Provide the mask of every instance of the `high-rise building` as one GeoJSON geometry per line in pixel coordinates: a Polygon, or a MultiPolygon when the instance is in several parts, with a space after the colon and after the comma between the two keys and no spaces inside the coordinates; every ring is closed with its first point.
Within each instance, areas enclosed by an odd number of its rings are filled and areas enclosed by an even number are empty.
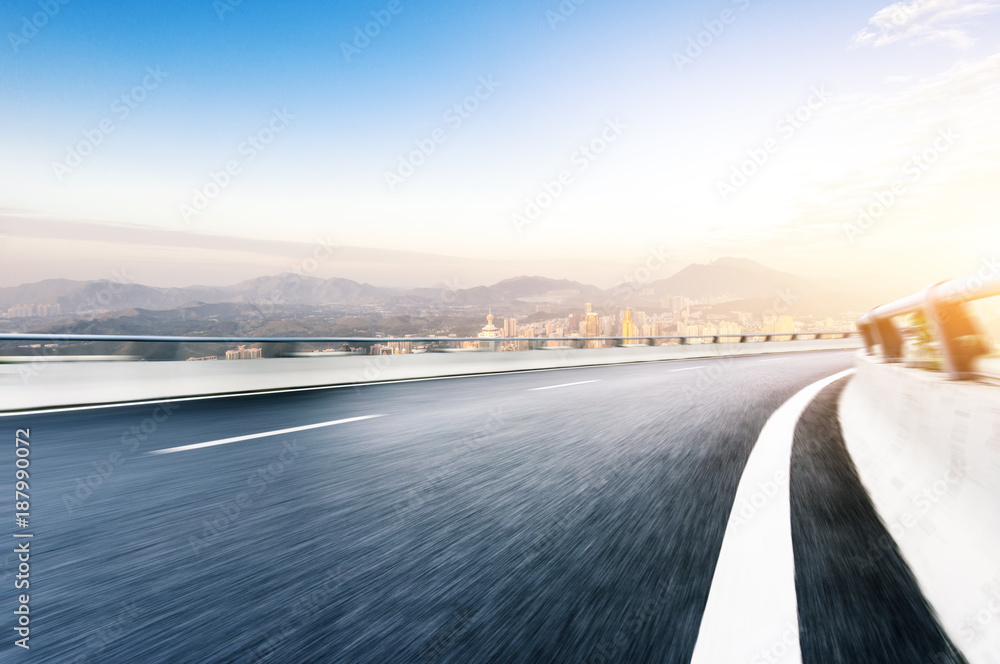
{"type": "Polygon", "coordinates": [[[625,309],[624,317],[623,319],[621,336],[625,338],[625,342],[627,343],[638,336],[638,332],[632,318],[632,313],[630,309],[625,309]]]}
{"type": "Polygon", "coordinates": [[[517,336],[517,318],[504,318],[503,336],[509,338],[513,338],[517,336]]]}
{"type": "Polygon", "coordinates": [[[777,333],[793,333],[795,325],[792,317],[787,315],[783,315],[777,318],[774,331],[777,333]]]}

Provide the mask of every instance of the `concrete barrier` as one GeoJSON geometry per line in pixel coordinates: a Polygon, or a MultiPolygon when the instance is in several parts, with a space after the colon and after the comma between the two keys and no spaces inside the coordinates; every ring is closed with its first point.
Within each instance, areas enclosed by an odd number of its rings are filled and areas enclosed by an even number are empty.
{"type": "Polygon", "coordinates": [[[250,360],[184,362],[49,362],[41,361],[0,365],[0,412],[90,404],[97,404],[308,387],[341,385],[422,378],[696,358],[859,348],[862,342],[859,338],[838,339],[586,349],[537,350],[520,352],[463,352],[381,356],[347,355],[250,360]]]}
{"type": "MultiPolygon", "coordinates": [[[[862,354],[856,362],[857,372],[840,397],[840,418],[845,440],[866,489],[950,637],[972,664],[1000,664],[1000,387],[971,381],[954,381],[939,373],[884,363],[862,354]]],[[[884,543],[875,542],[857,555],[876,560],[884,543]]]]}

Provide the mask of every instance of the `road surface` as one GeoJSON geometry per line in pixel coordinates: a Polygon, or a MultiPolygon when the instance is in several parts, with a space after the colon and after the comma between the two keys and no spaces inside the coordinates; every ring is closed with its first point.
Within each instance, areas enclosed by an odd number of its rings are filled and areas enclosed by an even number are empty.
{"type": "MultiPolygon", "coordinates": [[[[781,405],[808,385],[851,367],[853,352],[839,351],[665,362],[447,379],[3,416],[0,427],[31,430],[31,652],[16,648],[10,635],[0,646],[2,661],[183,663],[188,662],[691,662],[697,641],[726,638],[719,626],[702,623],[741,476],[764,424],[781,405]]],[[[790,500],[799,624],[758,638],[753,662],[792,661],[821,662],[958,662],[896,553],[850,557],[879,539],[879,524],[835,432],[835,394],[843,380],[824,390],[799,423],[791,456],[790,500]]],[[[2,491],[13,493],[14,456],[3,458],[2,491]]],[[[5,551],[3,585],[11,588],[18,560],[5,551]]]]}

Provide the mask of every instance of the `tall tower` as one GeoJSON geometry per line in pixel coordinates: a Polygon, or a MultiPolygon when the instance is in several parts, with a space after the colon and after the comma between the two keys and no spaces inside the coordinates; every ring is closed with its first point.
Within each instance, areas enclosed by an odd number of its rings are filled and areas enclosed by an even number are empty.
{"type": "Polygon", "coordinates": [[[633,322],[631,309],[626,308],[622,325],[622,337],[626,337],[626,342],[639,335],[633,322]]]}
{"type": "MultiPolygon", "coordinates": [[[[498,338],[502,335],[502,331],[493,324],[494,317],[493,317],[491,307],[487,319],[487,325],[483,327],[478,337],[481,339],[494,339],[498,338]]],[[[496,350],[496,341],[480,341],[479,344],[480,349],[491,350],[496,350]]]]}

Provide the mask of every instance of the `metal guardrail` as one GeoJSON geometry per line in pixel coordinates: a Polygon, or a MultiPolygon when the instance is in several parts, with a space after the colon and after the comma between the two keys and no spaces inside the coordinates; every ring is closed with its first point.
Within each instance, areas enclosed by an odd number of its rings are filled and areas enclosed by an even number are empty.
{"type": "Polygon", "coordinates": [[[687,345],[693,343],[744,343],[769,342],[777,340],[792,340],[830,338],[846,338],[859,335],[860,331],[821,331],[816,332],[780,333],[760,333],[672,336],[644,336],[628,337],[612,336],[590,337],[382,337],[288,337],[200,336],[114,335],[15,333],[0,334],[0,342],[21,341],[48,342],[121,342],[188,343],[264,344],[271,343],[292,344],[311,343],[334,344],[387,344],[391,343],[450,344],[476,341],[486,351],[505,344],[527,344],[532,349],[548,347],[549,342],[568,342],[577,347],[586,348],[589,344],[611,342],[613,346],[628,346],[687,345]]]}
{"type": "Polygon", "coordinates": [[[946,372],[954,379],[963,379],[977,376],[972,366],[977,358],[989,354],[990,348],[977,320],[964,307],[970,301],[1000,295],[1000,275],[994,274],[984,277],[978,274],[933,284],[921,291],[892,302],[875,307],[858,319],[857,324],[869,355],[879,354],[887,362],[904,362],[903,336],[899,327],[893,319],[904,315],[921,312],[925,315],[941,348],[946,372]]]}

